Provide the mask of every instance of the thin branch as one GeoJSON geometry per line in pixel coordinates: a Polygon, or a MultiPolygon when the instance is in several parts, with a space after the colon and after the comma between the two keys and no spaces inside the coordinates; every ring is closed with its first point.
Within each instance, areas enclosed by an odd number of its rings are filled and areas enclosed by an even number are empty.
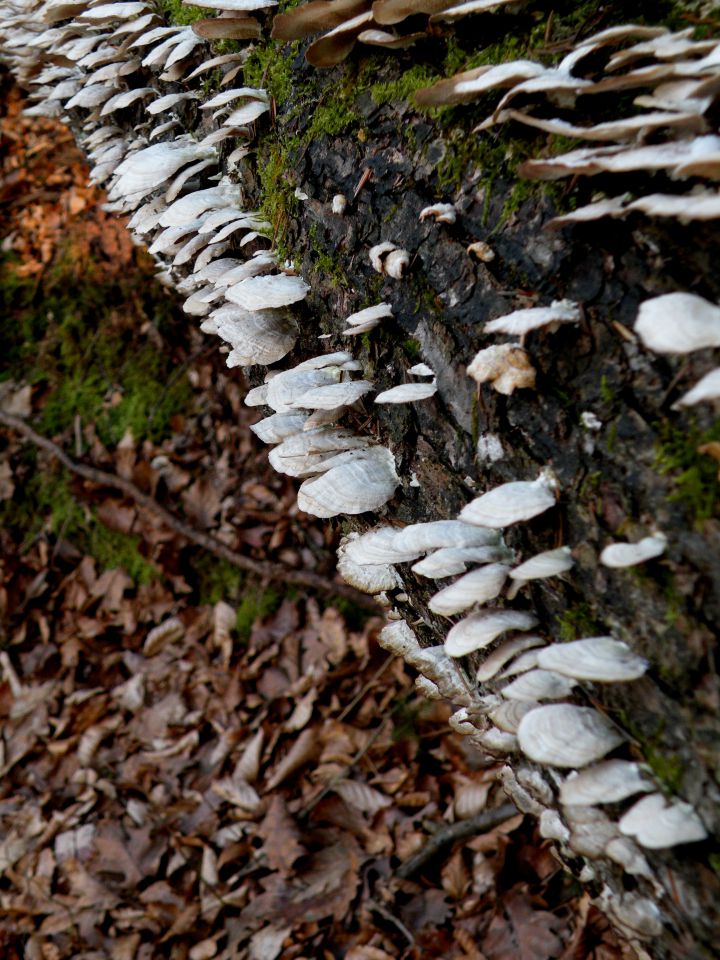
{"type": "Polygon", "coordinates": [[[372,733],[365,744],[351,760],[351,762],[341,769],[340,772],[333,777],[325,784],[324,788],[297,813],[298,819],[303,818],[307,818],[312,811],[320,802],[333,788],[338,783],[343,780],[367,753],[379,737],[387,727],[387,720],[384,720],[372,733]]]}
{"type": "Polygon", "coordinates": [[[166,526],[189,541],[226,561],[237,568],[267,580],[302,586],[326,594],[345,597],[359,607],[379,613],[379,608],[373,599],[342,583],[336,582],[313,572],[296,570],[271,562],[254,560],[233,550],[212,535],[197,529],[176,517],[152,497],[144,493],[131,482],[115,474],[76,462],[56,443],[39,434],[22,419],[0,410],[0,423],[18,432],[35,445],[49,453],[72,472],[93,483],[118,489],[137,503],[159,517],[166,526]]]}
{"type": "Polygon", "coordinates": [[[507,803],[497,809],[486,811],[475,816],[441,828],[434,834],[430,838],[420,850],[402,863],[396,872],[396,876],[402,879],[409,879],[421,870],[425,865],[445,848],[462,839],[481,834],[494,828],[519,812],[513,804],[507,803]]]}
{"type": "Polygon", "coordinates": [[[370,678],[360,691],[343,710],[337,718],[337,722],[340,723],[346,718],[379,678],[396,658],[395,654],[390,654],[383,663],[370,678]]]}

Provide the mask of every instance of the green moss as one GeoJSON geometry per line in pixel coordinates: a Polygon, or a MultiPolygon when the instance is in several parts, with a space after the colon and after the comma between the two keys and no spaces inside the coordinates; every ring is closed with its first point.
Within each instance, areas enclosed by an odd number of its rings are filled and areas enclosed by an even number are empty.
{"type": "Polygon", "coordinates": [[[420,734],[420,722],[423,713],[427,712],[428,704],[412,694],[407,694],[399,699],[393,707],[392,712],[393,719],[392,738],[393,742],[399,742],[418,739],[420,734]]]}
{"type": "Polygon", "coordinates": [[[557,619],[557,633],[560,640],[565,641],[571,641],[582,637],[599,635],[601,630],[596,621],[588,604],[582,602],[569,609],[557,619]]]}
{"type": "Polygon", "coordinates": [[[437,292],[428,280],[424,272],[416,270],[409,275],[414,303],[413,315],[425,313],[435,316],[443,315],[444,306],[437,292]]]}
{"type": "Polygon", "coordinates": [[[306,140],[313,140],[323,136],[329,136],[333,137],[348,132],[354,127],[359,127],[362,123],[362,118],[352,104],[341,97],[329,97],[316,105],[313,111],[312,118],[306,132],[306,140]]]}
{"type": "MultiPolygon", "coordinates": [[[[337,609],[342,616],[345,623],[346,628],[351,631],[362,631],[366,623],[374,614],[365,609],[357,606],[350,600],[343,597],[335,597],[330,600],[330,605],[337,609]]],[[[349,526],[347,532],[351,532],[349,526]]]]}
{"type": "Polygon", "coordinates": [[[701,522],[716,515],[720,485],[718,478],[718,462],[713,457],[701,452],[699,448],[706,444],[720,441],[720,423],[716,423],[709,430],[701,430],[696,419],[689,417],[680,426],[665,420],[657,426],[658,438],[655,448],[655,467],[660,473],[669,477],[674,489],[667,499],[683,504],[695,522],[701,522]]]}
{"type": "Polygon", "coordinates": [[[256,46],[244,64],[243,73],[247,85],[266,89],[274,99],[277,107],[281,107],[291,98],[293,91],[293,78],[292,65],[298,51],[299,43],[293,43],[285,45],[269,40],[256,46]]]}
{"type": "Polygon", "coordinates": [[[210,555],[201,554],[193,563],[193,572],[198,603],[213,605],[221,600],[231,603],[239,602],[246,580],[244,573],[228,562],[210,555]]]}
{"type": "Polygon", "coordinates": [[[603,374],[600,381],[600,394],[603,401],[608,404],[612,404],[614,402],[615,396],[614,392],[610,386],[607,376],[603,374]]]}
{"type": "Polygon", "coordinates": [[[420,359],[421,355],[421,344],[417,339],[411,338],[407,338],[402,341],[402,346],[404,351],[410,360],[414,363],[420,359]]]}
{"type": "Polygon", "coordinates": [[[139,553],[140,538],[127,535],[120,532],[111,530],[94,518],[87,532],[87,550],[97,561],[101,569],[113,569],[119,567],[123,569],[137,585],[148,584],[159,577],[159,571],[139,553]]]}
{"type": "Polygon", "coordinates": [[[288,235],[291,222],[298,214],[299,202],[295,195],[295,189],[297,185],[289,174],[293,167],[295,153],[299,148],[299,141],[295,138],[283,143],[278,138],[265,136],[262,140],[259,148],[257,170],[260,182],[260,208],[264,216],[271,223],[273,244],[281,260],[291,257],[291,251],[288,245],[288,235]]]}
{"type": "MultiPolygon", "coordinates": [[[[94,511],[80,504],[73,494],[70,474],[62,468],[55,470],[47,468],[41,471],[31,470],[27,479],[17,490],[13,499],[0,505],[0,524],[10,530],[15,530],[24,537],[24,545],[29,546],[43,529],[72,543],[80,552],[94,557],[101,570],[122,568],[137,585],[146,584],[159,576],[158,570],[139,553],[140,538],[111,530],[99,521],[94,511]]],[[[28,463],[34,464],[36,458],[34,450],[28,457],[28,463]]]]}
{"type": "Polygon", "coordinates": [[[331,287],[349,289],[351,285],[350,281],[345,272],[343,259],[335,254],[328,251],[320,237],[320,229],[317,223],[311,223],[308,233],[313,257],[313,269],[319,276],[321,282],[329,283],[331,287]]]}
{"type": "Polygon", "coordinates": [[[148,439],[158,442],[169,434],[171,417],[189,412],[193,396],[190,383],[169,349],[161,349],[138,331],[144,323],[173,338],[173,322],[169,299],[139,267],[131,277],[110,282],[96,280],[97,265],[88,262],[79,277],[68,257],[61,257],[40,282],[30,282],[17,276],[12,261],[3,262],[1,291],[3,310],[0,329],[6,376],[35,384],[42,407],[37,423],[41,432],[58,436],[72,426],[75,416],[81,416],[83,425],[94,421],[102,442],[114,446],[129,429],[137,441],[148,439]]]}
{"type": "Polygon", "coordinates": [[[438,72],[430,66],[423,64],[418,64],[403,73],[399,79],[387,82],[378,82],[370,85],[370,94],[374,103],[378,105],[392,104],[410,100],[416,91],[427,86],[438,79],[438,72]]]}
{"type": "Polygon", "coordinates": [[[684,766],[682,759],[674,754],[665,751],[661,746],[654,748],[648,744],[644,744],[644,753],[646,761],[659,781],[665,786],[670,793],[674,795],[678,794],[682,786],[684,766]]]}
{"type": "Polygon", "coordinates": [[[720,854],[716,853],[711,853],[708,858],[708,862],[711,868],[716,874],[720,878],[720,854]]]}
{"type": "Polygon", "coordinates": [[[282,593],[276,586],[269,586],[262,590],[255,584],[248,580],[244,573],[226,561],[210,556],[201,556],[193,566],[193,571],[197,581],[198,602],[213,605],[222,600],[237,607],[235,628],[241,642],[247,642],[250,637],[253,625],[259,619],[263,618],[276,611],[285,597],[293,597],[293,592],[285,589],[282,593]]]}
{"type": "Polygon", "coordinates": [[[207,18],[210,14],[209,10],[194,6],[187,6],[183,5],[182,0],[160,0],[161,9],[169,23],[179,25],[189,25],[201,19],[207,18]]]}
{"type": "Polygon", "coordinates": [[[613,453],[617,442],[618,426],[617,422],[612,422],[605,434],[605,443],[606,449],[609,454],[613,453]]]}
{"type": "Polygon", "coordinates": [[[238,634],[239,640],[246,643],[250,638],[253,625],[258,619],[262,619],[278,609],[283,600],[285,595],[273,587],[268,587],[260,592],[253,590],[247,590],[241,598],[237,611],[235,628],[238,634]]]}

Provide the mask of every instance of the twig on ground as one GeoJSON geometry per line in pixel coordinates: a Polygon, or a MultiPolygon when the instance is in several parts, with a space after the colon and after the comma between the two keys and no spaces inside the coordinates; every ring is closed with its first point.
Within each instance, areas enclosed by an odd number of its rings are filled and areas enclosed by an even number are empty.
{"type": "Polygon", "coordinates": [[[337,718],[337,722],[342,722],[346,718],[379,678],[388,668],[396,658],[394,654],[390,654],[383,663],[370,678],[359,692],[343,710],[337,718]]]}
{"type": "Polygon", "coordinates": [[[435,833],[419,851],[402,863],[396,872],[396,876],[402,879],[409,879],[417,873],[444,848],[451,845],[458,840],[477,835],[494,828],[519,812],[513,804],[507,803],[497,809],[486,811],[475,816],[441,828],[435,833]]]}
{"type": "Polygon", "coordinates": [[[405,937],[409,944],[414,945],[415,939],[413,935],[406,926],[385,907],[373,899],[368,899],[368,906],[382,917],[389,923],[398,929],[399,932],[405,937]]]}
{"type": "Polygon", "coordinates": [[[387,726],[387,720],[384,720],[373,732],[365,744],[352,759],[350,764],[346,766],[324,786],[322,790],[301,809],[298,813],[298,819],[303,818],[307,818],[312,811],[320,802],[332,789],[336,784],[343,780],[367,753],[387,726]]]}
{"type": "Polygon", "coordinates": [[[0,410],[0,423],[18,432],[34,444],[52,455],[70,471],[93,483],[118,489],[160,518],[165,525],[189,541],[225,560],[237,568],[253,574],[265,580],[282,582],[306,587],[325,594],[345,597],[359,607],[376,612],[380,609],[372,598],[357,591],[348,585],[336,582],[313,572],[292,569],[279,564],[252,559],[236,552],[212,535],[197,529],[176,517],[152,497],[144,493],[131,482],[115,474],[76,462],[56,443],[39,434],[22,419],[0,410]]]}

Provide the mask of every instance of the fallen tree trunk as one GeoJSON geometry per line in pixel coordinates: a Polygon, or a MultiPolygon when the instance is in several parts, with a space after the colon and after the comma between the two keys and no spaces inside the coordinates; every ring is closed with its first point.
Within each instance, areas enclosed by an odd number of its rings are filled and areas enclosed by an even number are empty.
{"type": "MultiPolygon", "coordinates": [[[[717,555],[717,426],[711,405],[694,414],[672,408],[681,393],[711,367],[707,350],[683,360],[649,353],[633,330],[640,303],[656,294],[688,290],[718,301],[718,235],[712,223],[653,220],[631,212],[628,219],[591,221],[548,231],[549,219],[590,201],[595,190],[642,195],[675,188],[665,175],[640,170],[565,186],[530,184],[518,176],[518,163],[565,148],[563,141],[517,124],[475,133],[491,106],[487,99],[429,114],[413,105],[412,92],[468,64],[477,50],[486,51],[485,65],[523,53],[523,33],[549,57],[566,52],[593,29],[632,19],[631,5],[620,4],[598,21],[572,9],[544,22],[541,40],[533,14],[499,15],[432,28],[415,50],[381,57],[358,54],[345,65],[320,74],[303,59],[304,46],[265,41],[239,48],[226,70],[243,63],[243,74],[227,84],[268,90],[253,138],[238,151],[248,134],[243,117],[227,128],[231,136],[202,144],[195,176],[176,186],[179,196],[213,184],[203,178],[221,169],[230,172],[229,205],[262,212],[280,259],[309,283],[308,296],[294,308],[294,362],[322,352],[347,349],[344,317],[384,300],[391,304],[392,318],[351,342],[363,374],[379,391],[413,379],[407,371],[421,360],[436,374],[437,394],[416,404],[351,406],[342,422],[358,435],[371,435],[392,452],[401,487],[387,510],[395,524],[454,518],[472,498],[504,482],[531,481],[550,466],[559,490],[557,505],[528,523],[508,528],[505,541],[518,561],[563,545],[571,547],[575,566],[565,577],[528,583],[515,606],[535,614],[543,637],[557,641],[611,634],[649,662],[648,673],[629,684],[579,684],[570,700],[608,715],[624,736],[623,757],[649,765],[656,790],[684,802],[710,837],[718,833],[717,680],[713,651],[720,600],[717,555]],[[503,393],[475,383],[465,372],[477,350],[497,343],[483,329],[484,323],[514,310],[568,299],[581,305],[582,321],[523,335],[522,346],[535,373],[535,387],[503,393]],[[646,565],[617,570],[599,563],[600,551],[612,541],[637,541],[659,530],[667,540],[667,551],[646,565]],[[384,240],[408,252],[408,263],[398,278],[372,269],[368,250],[384,240]],[[454,206],[454,223],[419,214],[439,201],[454,206]]],[[[141,101],[174,94],[210,97],[191,76],[213,53],[187,34],[185,55],[170,64],[171,51],[152,59],[166,35],[133,47],[141,33],[111,27],[73,10],[37,3],[30,12],[9,3],[3,29],[11,68],[35,94],[40,108],[65,114],[113,193],[119,160],[153,142],[176,142],[190,130],[194,144],[215,131],[209,111],[197,112],[193,98],[173,100],[174,114],[146,113],[141,101]],[[143,58],[126,80],[96,79],[92,71],[133,62],[140,49],[143,58]],[[108,113],[115,129],[102,135],[108,98],[126,85],[137,94],[108,113]],[[37,37],[52,29],[60,32],[43,43],[37,37]]],[[[634,800],[606,804],[580,842],[582,822],[577,806],[557,817],[559,773],[527,763],[509,734],[508,791],[521,807],[539,816],[566,860],[628,937],[646,941],[653,956],[712,956],[717,928],[718,856],[710,841],[656,851],[631,848],[609,860],[606,845],[620,838],[614,826],[634,800]]],[[[388,603],[417,627],[424,646],[442,644],[448,624],[427,607],[435,584],[401,565],[402,585],[389,592],[388,603]]],[[[169,279],[186,295],[197,289],[184,278],[203,244],[183,256],[183,244],[194,236],[190,214],[188,233],[165,238],[165,261],[174,260],[169,279]]],[[[129,212],[164,190],[179,166],[144,193],[145,186],[115,192],[115,203],[129,212]]],[[[171,198],[147,211],[149,241],[171,227],[158,222],[171,198]]],[[[255,223],[242,227],[249,252],[265,247],[255,223]]],[[[222,256],[245,256],[240,245],[216,244],[222,256]]],[[[367,515],[347,523],[346,533],[373,526],[367,515]]],[[[466,682],[481,660],[475,653],[463,665],[466,682]]],[[[469,706],[481,704],[473,679],[469,706]]],[[[266,371],[255,367],[250,373],[259,386],[266,371]]],[[[488,731],[477,709],[472,726],[488,731]]]]}

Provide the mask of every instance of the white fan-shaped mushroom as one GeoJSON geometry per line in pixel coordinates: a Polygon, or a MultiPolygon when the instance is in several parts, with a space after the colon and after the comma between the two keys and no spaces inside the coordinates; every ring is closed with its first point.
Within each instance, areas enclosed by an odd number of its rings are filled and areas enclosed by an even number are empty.
{"type": "Polygon", "coordinates": [[[498,545],[501,541],[501,535],[497,531],[477,527],[458,520],[440,520],[412,524],[398,531],[396,537],[396,546],[400,549],[416,550],[418,555],[429,551],[444,548],[461,548],[491,545],[498,545]]]}
{"type": "Polygon", "coordinates": [[[511,664],[497,675],[497,680],[510,678],[537,668],[538,666],[538,655],[539,651],[536,649],[531,649],[522,653],[513,660],[511,664]]]}
{"type": "Polygon", "coordinates": [[[418,554],[415,550],[398,548],[395,543],[399,528],[384,525],[362,534],[352,533],[342,541],[347,556],[358,564],[400,563],[412,561],[418,554]]]}
{"type": "Polygon", "coordinates": [[[127,197],[136,197],[140,200],[171,177],[182,167],[191,162],[217,157],[214,148],[201,148],[196,144],[180,139],[173,142],[155,144],[135,152],[119,164],[116,171],[116,179],[108,194],[111,200],[127,197]]]}
{"type": "Polygon", "coordinates": [[[720,346],[720,308],[697,295],[686,293],[671,293],[643,302],[639,309],[635,330],[647,348],[657,353],[682,354],[703,348],[720,346]]]}
{"type": "Polygon", "coordinates": [[[395,279],[401,279],[410,263],[410,254],[405,249],[394,249],[385,256],[383,262],[383,271],[389,276],[395,279]]]}
{"type": "Polygon", "coordinates": [[[707,831],[693,807],[688,803],[678,800],[668,801],[659,793],[654,793],[637,801],[619,822],[620,831],[625,835],[634,837],[640,845],[649,849],[661,849],[706,839],[707,831]]]}
{"type": "Polygon", "coordinates": [[[565,820],[570,828],[570,836],[568,844],[575,853],[591,859],[597,859],[601,857],[607,844],[619,835],[616,823],[603,811],[591,806],[564,806],[562,812],[565,820]]]}
{"type": "Polygon", "coordinates": [[[543,552],[532,557],[512,570],[509,575],[513,580],[525,581],[555,576],[570,569],[574,563],[569,546],[563,546],[552,550],[543,552]]]}
{"type": "Polygon", "coordinates": [[[342,373],[340,367],[333,365],[317,368],[310,368],[299,365],[294,368],[279,373],[273,377],[268,386],[265,402],[277,412],[291,412],[293,402],[309,390],[315,387],[340,381],[342,373]]]}
{"type": "Polygon", "coordinates": [[[578,304],[569,300],[553,301],[549,307],[537,307],[518,310],[489,322],[485,324],[484,329],[486,333],[502,333],[515,336],[521,336],[533,330],[546,326],[556,327],[561,324],[570,323],[578,323],[581,318],[580,310],[578,304]]]}
{"type": "Polygon", "coordinates": [[[267,276],[250,277],[229,288],[226,295],[229,300],[250,311],[283,307],[299,301],[305,298],[310,288],[300,277],[283,274],[276,274],[267,276]]]}
{"type": "Polygon", "coordinates": [[[681,407],[690,406],[710,400],[715,400],[720,399],[720,368],[716,368],[707,374],[693,387],[688,391],[674,404],[674,408],[681,407]]]}
{"type": "Polygon", "coordinates": [[[500,528],[535,517],[555,505],[558,486],[557,481],[551,471],[545,468],[534,482],[514,481],[499,486],[472,501],[460,512],[460,519],[466,522],[493,528],[500,528]]]}
{"type": "Polygon", "coordinates": [[[268,458],[274,469],[278,472],[297,477],[305,477],[324,472],[327,463],[343,451],[365,449],[368,445],[367,439],[347,431],[321,428],[316,428],[289,436],[269,453],[268,458]]]}
{"type": "Polygon", "coordinates": [[[609,567],[616,568],[630,567],[661,555],[667,547],[667,539],[662,533],[656,533],[635,543],[615,543],[604,548],[600,556],[600,562],[609,567]]]}
{"type": "Polygon", "coordinates": [[[370,594],[376,594],[382,591],[398,589],[403,586],[403,581],[393,566],[389,564],[360,565],[351,559],[342,544],[338,550],[338,558],[337,569],[345,581],[362,592],[370,594]]]}
{"type": "Polygon", "coordinates": [[[373,389],[373,384],[368,381],[362,380],[351,381],[346,380],[338,383],[317,386],[304,393],[292,403],[292,407],[319,410],[336,410],[342,407],[349,406],[356,402],[373,389]]]}
{"type": "Polygon", "coordinates": [[[374,400],[375,403],[388,403],[397,404],[401,403],[414,402],[432,397],[437,391],[437,387],[434,381],[431,383],[413,383],[401,384],[378,393],[374,400]]]}
{"type": "Polygon", "coordinates": [[[407,372],[413,376],[434,377],[435,375],[434,371],[426,364],[421,362],[409,368],[407,372]]]}
{"type": "Polygon", "coordinates": [[[635,876],[642,876],[652,880],[653,873],[647,861],[635,843],[627,837],[615,837],[607,843],[604,849],[604,854],[622,867],[625,873],[635,876]]]}
{"type": "Polygon", "coordinates": [[[291,436],[302,431],[306,418],[306,413],[275,413],[250,426],[251,431],[265,443],[279,443],[291,436]]]}
{"type": "Polygon", "coordinates": [[[379,273],[383,273],[383,261],[385,256],[391,251],[397,249],[396,244],[386,241],[372,247],[369,252],[369,259],[374,270],[379,273]]]}
{"type": "Polygon", "coordinates": [[[495,650],[487,656],[480,666],[476,674],[477,683],[484,683],[498,675],[506,663],[517,655],[533,647],[540,646],[545,642],[538,636],[524,636],[509,639],[505,641],[495,650]]]}
{"type": "Polygon", "coordinates": [[[449,617],[464,611],[475,604],[482,604],[498,596],[506,579],[509,568],[502,564],[495,563],[484,566],[465,575],[433,596],[428,603],[429,610],[437,614],[449,617]]]}
{"type": "Polygon", "coordinates": [[[445,223],[452,224],[456,222],[457,216],[457,212],[453,204],[445,203],[439,203],[423,208],[418,218],[422,221],[431,218],[440,223],[445,223]]]}
{"type": "Polygon", "coordinates": [[[507,561],[513,556],[503,544],[490,544],[486,546],[441,549],[433,552],[413,565],[412,570],[418,575],[434,579],[438,579],[466,572],[468,564],[507,561]]]}
{"type": "Polygon", "coordinates": [[[549,699],[560,699],[569,695],[575,685],[575,681],[553,671],[541,669],[531,669],[503,687],[500,691],[505,699],[533,702],[549,699]]]}
{"type": "Polygon", "coordinates": [[[392,307],[388,302],[384,302],[365,308],[348,316],[344,322],[351,327],[356,327],[361,326],[365,330],[372,328],[367,325],[371,324],[374,326],[382,320],[393,315],[392,307]]]}
{"type": "Polygon", "coordinates": [[[515,389],[531,389],[535,387],[536,372],[526,351],[517,342],[489,346],[477,353],[467,369],[467,374],[480,384],[488,382],[502,395],[511,395],[515,389]]]}
{"type": "Polygon", "coordinates": [[[560,801],[566,805],[592,805],[618,802],[638,792],[647,792],[654,789],[652,784],[643,774],[640,766],[636,763],[618,759],[612,759],[594,765],[578,773],[570,773],[560,787],[560,801]]]}
{"type": "Polygon", "coordinates": [[[501,703],[494,707],[488,709],[488,716],[497,727],[505,732],[509,733],[516,734],[520,723],[524,716],[532,710],[539,706],[538,702],[515,700],[510,700],[501,703]]]}
{"type": "Polygon", "coordinates": [[[617,682],[635,680],[646,672],[648,665],[647,661],[635,654],[626,644],[611,637],[602,636],[564,643],[553,644],[540,651],[537,662],[542,668],[555,671],[578,680],[587,680],[599,682],[617,682]]]}
{"type": "Polygon", "coordinates": [[[527,611],[505,610],[482,611],[468,616],[451,628],[445,641],[445,652],[452,657],[460,657],[487,646],[502,633],[511,630],[530,630],[537,622],[535,616],[527,611]]]}
{"type": "Polygon", "coordinates": [[[541,764],[563,768],[581,768],[601,758],[623,742],[623,738],[604,716],[593,709],[567,704],[555,704],[541,707],[531,712],[521,721],[518,732],[518,738],[522,751],[531,759],[541,764]]]}
{"type": "Polygon", "coordinates": [[[384,273],[397,279],[401,278],[410,260],[409,254],[405,250],[398,248],[395,243],[385,241],[372,247],[369,252],[370,261],[374,270],[379,273],[384,273]]]}
{"type": "Polygon", "coordinates": [[[387,624],[380,632],[378,639],[378,644],[388,651],[403,659],[409,659],[410,655],[420,651],[420,645],[414,632],[409,626],[405,620],[397,620],[387,624]]]}
{"type": "Polygon", "coordinates": [[[328,461],[327,470],[322,476],[304,481],[298,492],[298,507],[305,512],[318,517],[331,517],[343,513],[356,514],[377,510],[391,499],[400,481],[395,470],[395,461],[390,451],[383,447],[372,447],[365,450],[344,453],[328,461]]]}

